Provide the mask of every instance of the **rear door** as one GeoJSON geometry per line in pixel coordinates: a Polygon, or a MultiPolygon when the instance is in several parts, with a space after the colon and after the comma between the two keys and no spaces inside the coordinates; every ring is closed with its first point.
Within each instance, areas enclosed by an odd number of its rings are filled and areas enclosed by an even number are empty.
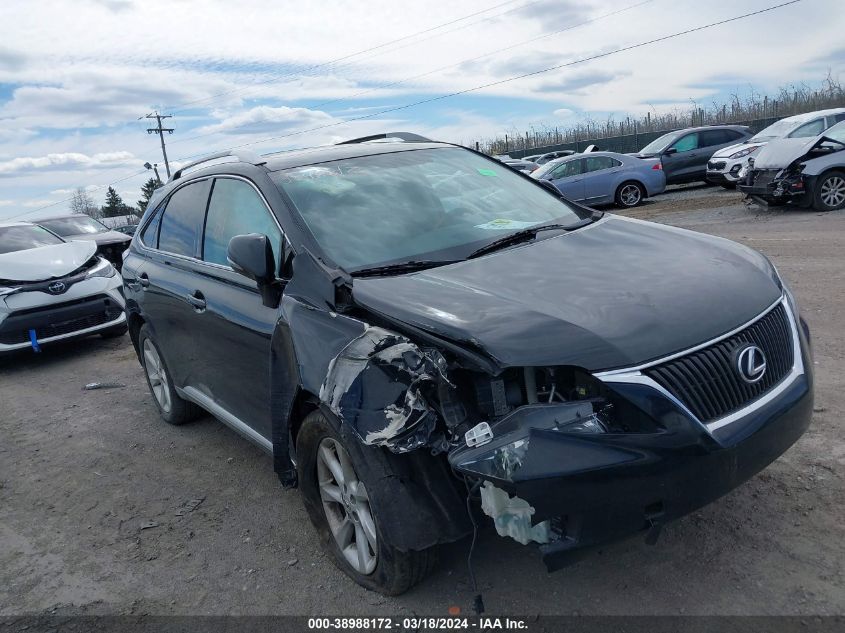
{"type": "Polygon", "coordinates": [[[586,202],[596,204],[612,201],[615,195],[615,183],[622,163],[616,159],[608,156],[589,156],[584,159],[584,177],[586,202]]]}
{"type": "Polygon", "coordinates": [[[280,270],[284,239],[281,229],[260,192],[253,183],[241,177],[218,176],[214,180],[203,233],[200,264],[189,289],[197,304],[192,310],[192,329],[198,338],[199,365],[195,387],[236,418],[268,440],[271,436],[270,399],[270,343],[278,316],[278,309],[263,306],[256,283],[233,271],[227,259],[227,248],[232,236],[253,233],[268,235],[273,246],[277,276],[280,270]]]}
{"type": "Polygon", "coordinates": [[[141,288],[143,314],[148,321],[176,386],[181,387],[196,383],[199,369],[199,349],[193,309],[188,297],[193,288],[194,270],[200,250],[203,222],[212,180],[207,178],[189,182],[177,189],[169,196],[163,211],[156,219],[158,231],[157,239],[151,232],[152,224],[144,231],[143,242],[150,250],[145,250],[146,261],[135,273],[134,283],[141,288]]]}
{"type": "Polygon", "coordinates": [[[585,194],[585,188],[582,174],[583,164],[583,159],[571,159],[559,165],[548,175],[547,179],[554,184],[564,197],[574,201],[584,200],[585,194]]]}

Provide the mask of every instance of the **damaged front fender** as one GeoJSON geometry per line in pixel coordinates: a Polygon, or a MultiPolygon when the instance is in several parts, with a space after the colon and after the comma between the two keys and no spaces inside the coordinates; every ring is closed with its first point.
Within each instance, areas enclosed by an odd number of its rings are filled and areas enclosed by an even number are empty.
{"type": "Polygon", "coordinates": [[[368,326],[361,335],[350,341],[331,362],[319,394],[320,401],[350,427],[364,444],[383,446],[396,453],[403,453],[427,446],[435,452],[446,450],[447,443],[442,431],[437,429],[438,413],[428,402],[442,380],[448,383],[446,376],[446,361],[438,351],[433,349],[423,350],[403,336],[381,328],[368,326]]]}

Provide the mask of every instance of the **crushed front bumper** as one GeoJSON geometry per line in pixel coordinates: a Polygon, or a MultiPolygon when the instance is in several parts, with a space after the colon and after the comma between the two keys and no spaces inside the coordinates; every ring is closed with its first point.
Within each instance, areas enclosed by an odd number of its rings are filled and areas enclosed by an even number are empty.
{"type": "MultiPolygon", "coordinates": [[[[662,430],[654,433],[566,433],[533,424],[526,442],[528,449],[516,456],[516,467],[509,470],[491,469],[484,460],[466,461],[459,450],[449,456],[453,467],[469,477],[485,480],[531,505],[533,526],[549,520],[552,539],[539,546],[544,562],[551,572],[577,560],[588,548],[651,529],[658,530],[663,523],[685,515],[722,496],[757,473],[781,455],[803,434],[811,420],[813,403],[811,363],[807,330],[802,321],[800,328],[793,317],[792,324],[796,358],[791,372],[762,396],[727,417],[704,424],[667,392],[638,372],[605,378],[614,391],[654,419],[662,430]]],[[[536,415],[536,408],[524,407],[527,415],[536,415]]]]}

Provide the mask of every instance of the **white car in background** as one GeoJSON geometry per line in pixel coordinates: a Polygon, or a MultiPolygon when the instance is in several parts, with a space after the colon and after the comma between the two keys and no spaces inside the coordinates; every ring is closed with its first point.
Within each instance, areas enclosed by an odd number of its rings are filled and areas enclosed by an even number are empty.
{"type": "Polygon", "coordinates": [[[756,155],[759,150],[770,141],[786,138],[811,138],[820,135],[824,130],[845,119],[845,108],[836,108],[805,113],[784,118],[777,121],[743,142],[723,148],[715,152],[707,164],[706,178],[710,182],[732,189],[745,173],[739,173],[748,163],[748,159],[756,155]]]}
{"type": "Polygon", "coordinates": [[[26,222],[0,223],[0,354],[28,348],[39,351],[42,344],[98,333],[105,337],[122,336],[127,330],[121,277],[109,261],[95,254],[98,246],[92,241],[66,241],[42,227],[26,222]]]}

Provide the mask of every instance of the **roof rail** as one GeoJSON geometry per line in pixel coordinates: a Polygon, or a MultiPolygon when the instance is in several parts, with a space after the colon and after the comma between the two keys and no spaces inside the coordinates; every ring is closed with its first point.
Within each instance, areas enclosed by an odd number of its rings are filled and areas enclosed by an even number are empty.
{"type": "Polygon", "coordinates": [[[377,140],[392,138],[397,138],[407,142],[436,142],[432,140],[417,134],[406,132],[393,132],[391,133],[384,133],[367,136],[344,141],[337,143],[337,145],[362,143],[377,140]]]}
{"type": "Polygon", "coordinates": [[[246,162],[257,166],[267,163],[266,159],[253,152],[240,150],[238,151],[226,150],[212,154],[191,162],[183,166],[174,172],[168,182],[174,181],[178,179],[182,176],[184,171],[206,162],[226,157],[233,157],[237,158],[239,162],[246,162]]]}

